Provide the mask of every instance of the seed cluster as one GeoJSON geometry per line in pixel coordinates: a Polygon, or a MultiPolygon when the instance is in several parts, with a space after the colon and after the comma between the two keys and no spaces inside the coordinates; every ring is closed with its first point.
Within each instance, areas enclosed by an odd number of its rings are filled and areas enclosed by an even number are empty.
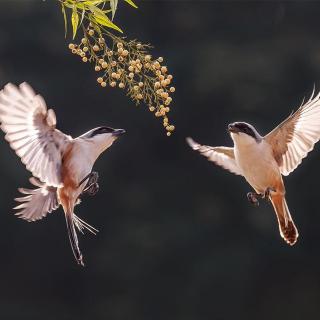
{"type": "Polygon", "coordinates": [[[170,136],[175,129],[173,125],[169,123],[168,115],[172,99],[171,95],[175,92],[175,87],[171,86],[173,76],[168,73],[167,67],[163,65],[163,57],[155,59],[148,53],[149,45],[142,44],[135,40],[126,41],[126,39],[117,37],[112,34],[107,32],[103,34],[89,25],[89,27],[84,29],[84,36],[79,44],[70,43],[69,48],[73,53],[80,56],[83,62],[90,62],[95,64],[94,70],[100,73],[96,80],[101,87],[118,87],[127,91],[127,95],[138,105],[142,101],[146,103],[150,111],[154,113],[156,117],[161,117],[168,136],[170,136]],[[110,47],[107,43],[106,38],[110,38],[110,47]]]}

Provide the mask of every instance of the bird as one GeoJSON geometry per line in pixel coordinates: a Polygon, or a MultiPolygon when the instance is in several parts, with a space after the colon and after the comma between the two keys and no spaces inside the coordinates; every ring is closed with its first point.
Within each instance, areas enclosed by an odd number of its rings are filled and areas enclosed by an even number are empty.
{"type": "Polygon", "coordinates": [[[33,176],[29,179],[34,189],[21,188],[17,189],[24,195],[15,199],[20,204],[14,208],[18,217],[30,222],[42,219],[61,205],[64,211],[68,234],[74,257],[79,265],[84,266],[84,260],[79,245],[76,229],[83,233],[84,228],[93,233],[99,231],[74,214],[74,207],[80,203],[80,196],[86,192],[92,195],[98,191],[98,173],[92,171],[93,166],[99,156],[111,146],[113,142],[125,133],[125,129],[115,129],[106,126],[102,126],[92,129],[76,138],[67,135],[56,128],[57,119],[54,110],[47,107],[46,103],[42,96],[36,93],[28,83],[24,82],[17,86],[9,82],[0,92],[0,127],[5,134],[4,138],[19,157],[26,168],[33,176]]]}
{"type": "Polygon", "coordinates": [[[234,122],[229,124],[227,129],[233,141],[234,147],[228,147],[222,146],[214,147],[200,144],[196,142],[190,137],[186,139],[191,148],[199,152],[209,160],[234,174],[245,177],[244,178],[255,191],[247,194],[248,200],[255,205],[259,204],[258,198],[262,198],[271,202],[277,217],[278,224],[281,237],[292,247],[297,241],[299,234],[289,210],[286,200],[286,193],[283,176],[287,176],[297,168],[302,161],[313,148],[315,144],[320,138],[320,93],[316,95],[314,89],[308,101],[302,103],[296,111],[291,113],[288,117],[275,128],[265,136],[260,135],[253,125],[245,122],[234,122]]]}

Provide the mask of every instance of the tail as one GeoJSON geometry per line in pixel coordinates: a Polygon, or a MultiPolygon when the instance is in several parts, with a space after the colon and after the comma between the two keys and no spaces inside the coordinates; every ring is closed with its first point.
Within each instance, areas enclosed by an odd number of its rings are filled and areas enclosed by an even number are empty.
{"type": "Polygon", "coordinates": [[[84,266],[83,257],[79,247],[77,234],[75,229],[74,218],[74,214],[72,213],[66,212],[65,217],[66,217],[66,221],[68,233],[69,238],[72,250],[75,258],[78,264],[79,264],[82,266],[84,266]]]}
{"type": "Polygon", "coordinates": [[[279,194],[275,194],[271,196],[271,201],[277,216],[279,227],[281,237],[290,245],[292,246],[296,243],[298,236],[299,236],[298,231],[292,219],[285,199],[284,195],[279,194]]]}

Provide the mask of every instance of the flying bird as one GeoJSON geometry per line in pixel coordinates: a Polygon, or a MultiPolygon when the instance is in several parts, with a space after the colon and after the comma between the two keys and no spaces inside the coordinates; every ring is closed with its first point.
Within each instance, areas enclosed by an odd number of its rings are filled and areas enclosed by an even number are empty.
{"type": "Polygon", "coordinates": [[[258,198],[264,198],[271,201],[277,217],[281,237],[290,245],[294,245],[299,235],[287,205],[285,197],[285,188],[282,176],[286,176],[296,169],[302,161],[313,148],[315,143],[320,139],[320,92],[316,97],[313,92],[309,100],[301,105],[296,112],[293,113],[267,135],[261,136],[255,128],[250,124],[243,122],[235,122],[228,125],[228,130],[234,143],[234,147],[213,147],[199,144],[187,137],[187,142],[194,150],[198,151],[210,161],[237,175],[243,176],[255,191],[247,194],[248,200],[254,204],[259,205],[258,198]]]}
{"type": "Polygon", "coordinates": [[[19,191],[25,196],[14,199],[21,204],[16,207],[16,215],[28,221],[35,221],[43,218],[49,213],[55,210],[62,204],[65,216],[69,238],[74,256],[78,264],[84,265],[82,254],[79,247],[76,228],[81,232],[86,229],[94,234],[97,230],[74,214],[74,206],[80,202],[79,198],[85,191],[92,195],[96,193],[98,189],[97,181],[98,177],[97,173],[92,171],[93,166],[98,157],[113,144],[116,139],[126,132],[122,129],[115,129],[104,126],[93,129],[76,138],[71,137],[56,129],[56,117],[53,109],[48,109],[44,99],[33,91],[30,85],[23,83],[18,86],[8,83],[0,93],[0,126],[5,134],[5,138],[26,167],[32,174],[30,181],[35,188],[31,189],[20,188],[19,191]]]}

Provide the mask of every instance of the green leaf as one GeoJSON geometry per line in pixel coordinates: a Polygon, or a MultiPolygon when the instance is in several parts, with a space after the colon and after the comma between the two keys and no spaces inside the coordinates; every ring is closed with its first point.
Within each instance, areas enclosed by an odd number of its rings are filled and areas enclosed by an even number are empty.
{"type": "Polygon", "coordinates": [[[137,8],[139,7],[131,0],[123,0],[126,2],[132,6],[132,7],[137,8]]]}
{"type": "Polygon", "coordinates": [[[114,29],[122,33],[123,33],[123,31],[109,19],[105,13],[99,8],[95,6],[91,6],[90,4],[89,8],[90,10],[93,14],[93,16],[92,16],[97,23],[104,26],[114,29]]]}
{"type": "Polygon", "coordinates": [[[77,30],[79,23],[79,16],[77,12],[76,6],[74,6],[73,9],[71,20],[72,20],[73,34],[73,39],[75,38],[77,31],[77,30]]]}
{"type": "Polygon", "coordinates": [[[64,19],[65,34],[65,38],[67,35],[67,18],[65,8],[63,4],[61,2],[61,8],[64,19]]]}
{"type": "Polygon", "coordinates": [[[110,0],[110,6],[112,13],[112,20],[113,20],[117,9],[118,1],[119,0],[110,0]]]}

